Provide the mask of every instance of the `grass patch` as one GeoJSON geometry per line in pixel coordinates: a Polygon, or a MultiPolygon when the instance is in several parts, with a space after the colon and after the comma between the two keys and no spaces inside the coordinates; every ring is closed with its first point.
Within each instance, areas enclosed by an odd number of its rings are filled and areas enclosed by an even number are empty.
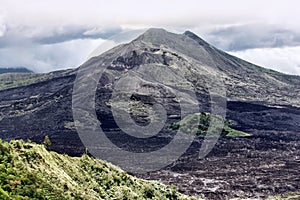
{"type": "Polygon", "coordinates": [[[300,192],[290,192],[292,193],[288,193],[280,195],[272,196],[267,198],[267,200],[299,200],[300,198],[300,192]]]}
{"type": "Polygon", "coordinates": [[[212,136],[220,133],[221,130],[221,136],[236,137],[246,137],[251,135],[248,133],[231,128],[230,125],[233,125],[235,122],[231,120],[226,120],[219,117],[215,116],[212,117],[209,113],[205,113],[203,112],[201,113],[195,113],[187,116],[180,121],[171,124],[170,129],[175,130],[180,130],[185,133],[197,136],[205,136],[208,134],[208,130],[210,126],[210,123],[212,119],[216,120],[220,120],[224,121],[224,127],[211,127],[212,129],[211,133],[210,133],[212,136]],[[222,130],[219,129],[222,128],[222,130]]]}
{"type": "Polygon", "coordinates": [[[224,128],[224,129],[227,133],[226,136],[231,137],[246,137],[251,136],[251,134],[241,131],[231,128],[225,125],[224,128]]]}

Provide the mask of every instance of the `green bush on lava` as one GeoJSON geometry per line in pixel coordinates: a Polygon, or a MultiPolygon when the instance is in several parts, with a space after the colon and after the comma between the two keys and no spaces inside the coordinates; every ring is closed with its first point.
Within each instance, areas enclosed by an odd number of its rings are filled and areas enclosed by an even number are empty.
{"type": "MultiPolygon", "coordinates": [[[[202,113],[196,113],[189,115],[185,117],[180,121],[173,123],[170,125],[170,129],[175,130],[179,130],[179,129],[184,133],[191,134],[197,136],[205,136],[208,134],[208,130],[210,126],[210,123],[212,119],[212,116],[208,113],[200,112],[202,113]]],[[[221,130],[221,136],[236,137],[242,137],[251,136],[248,133],[234,129],[228,126],[235,124],[234,123],[234,122],[230,120],[225,120],[217,116],[213,116],[215,117],[213,118],[221,121],[224,121],[224,126],[222,127],[211,127],[211,136],[213,136],[220,133],[221,130]]]]}

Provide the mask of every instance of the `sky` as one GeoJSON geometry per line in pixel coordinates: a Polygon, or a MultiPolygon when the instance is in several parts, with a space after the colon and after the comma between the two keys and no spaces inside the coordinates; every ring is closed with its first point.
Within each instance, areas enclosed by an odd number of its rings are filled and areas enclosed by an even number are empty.
{"type": "Polygon", "coordinates": [[[159,27],[178,33],[190,30],[215,46],[229,53],[259,65],[290,74],[300,75],[300,14],[299,10],[300,2],[296,0],[267,0],[263,1],[259,0],[228,0],[224,1],[216,0],[205,1],[197,0],[154,0],[150,1],[136,0],[119,1],[115,0],[105,1],[97,0],[0,0],[0,67],[26,67],[36,72],[44,72],[79,67],[99,45],[108,41],[110,37],[122,32],[153,27],[159,27]]]}

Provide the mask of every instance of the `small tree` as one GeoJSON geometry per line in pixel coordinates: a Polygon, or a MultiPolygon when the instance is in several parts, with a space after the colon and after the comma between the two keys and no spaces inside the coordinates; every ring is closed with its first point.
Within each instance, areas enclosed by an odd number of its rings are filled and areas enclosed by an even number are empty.
{"type": "Polygon", "coordinates": [[[51,146],[51,142],[48,136],[49,135],[46,135],[44,140],[42,144],[44,145],[47,150],[49,150],[50,146],[51,146]]]}

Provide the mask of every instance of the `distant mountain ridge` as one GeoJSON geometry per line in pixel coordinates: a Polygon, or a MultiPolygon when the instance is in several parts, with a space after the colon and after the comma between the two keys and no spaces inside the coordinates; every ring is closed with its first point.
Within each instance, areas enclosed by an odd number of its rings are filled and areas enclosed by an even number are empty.
{"type": "Polygon", "coordinates": [[[8,68],[1,68],[0,66],[0,74],[7,73],[32,73],[34,72],[24,67],[8,68]]]}

